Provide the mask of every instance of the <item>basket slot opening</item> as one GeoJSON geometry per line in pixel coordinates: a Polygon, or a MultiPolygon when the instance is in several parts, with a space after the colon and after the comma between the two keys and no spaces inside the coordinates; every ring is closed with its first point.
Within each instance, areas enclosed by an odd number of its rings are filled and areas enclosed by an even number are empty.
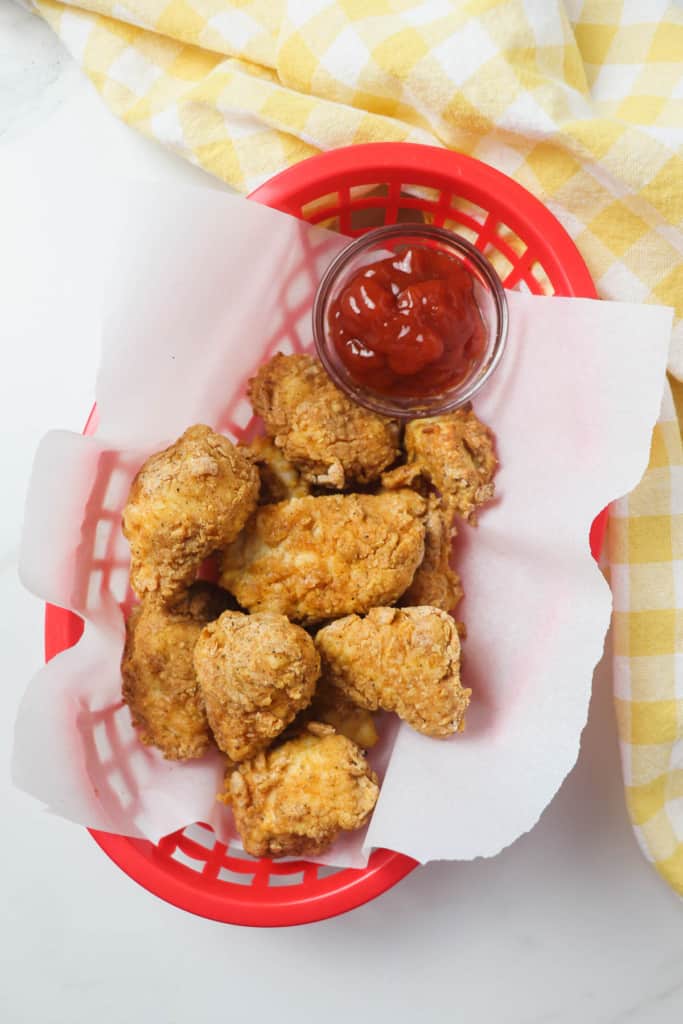
{"type": "MultiPolygon", "coordinates": [[[[529,273],[530,257],[525,241],[503,222],[497,222],[493,215],[489,215],[481,230],[478,238],[475,243],[490,261],[503,281],[506,287],[516,287],[521,279],[529,273]]],[[[530,282],[530,290],[535,291],[534,284],[530,282]]]]}
{"type": "Polygon", "coordinates": [[[402,185],[398,201],[397,218],[397,223],[429,223],[441,226],[448,214],[448,208],[447,197],[438,189],[408,183],[402,185]]]}
{"type": "Polygon", "coordinates": [[[101,519],[96,523],[93,550],[93,557],[96,559],[103,559],[107,556],[111,537],[113,529],[113,522],[109,519],[101,519]]]}
{"type": "Polygon", "coordinates": [[[225,866],[226,847],[223,843],[216,841],[213,849],[208,852],[205,864],[202,873],[203,877],[212,879],[216,879],[219,875],[220,870],[225,866]]]}
{"type": "Polygon", "coordinates": [[[218,425],[216,429],[227,437],[234,445],[244,438],[237,433],[231,420],[227,419],[225,422],[221,421],[218,425]]]}
{"type": "Polygon", "coordinates": [[[250,403],[244,395],[232,408],[231,418],[234,424],[244,430],[248,424],[253,414],[250,403]]]}
{"type": "Polygon", "coordinates": [[[112,472],[108,482],[103,502],[103,509],[117,512],[125,505],[128,495],[130,483],[130,476],[120,468],[116,468],[112,472]]]}
{"type": "Polygon", "coordinates": [[[338,192],[333,192],[315,198],[304,204],[300,207],[302,219],[309,221],[316,221],[325,215],[325,211],[335,209],[339,204],[339,196],[338,192]]]}
{"type": "Polygon", "coordinates": [[[272,872],[268,874],[268,885],[271,887],[296,886],[303,884],[304,880],[304,871],[286,873],[278,874],[272,872]]]}
{"type": "Polygon", "coordinates": [[[253,428],[254,417],[250,407],[249,417],[242,427],[237,423],[234,413],[239,404],[244,401],[244,397],[240,394],[238,398],[233,399],[233,402],[228,406],[215,426],[215,429],[227,437],[231,441],[235,443],[246,440],[253,428]]]}
{"type": "Polygon", "coordinates": [[[187,837],[191,842],[195,843],[210,852],[215,848],[216,842],[215,834],[212,829],[199,823],[194,823],[183,830],[183,836],[187,837]]]}
{"type": "Polygon", "coordinates": [[[406,201],[406,197],[402,196],[399,203],[396,222],[408,224],[417,223],[426,223],[425,210],[419,207],[411,205],[405,205],[406,201]]]}
{"type": "Polygon", "coordinates": [[[512,269],[504,280],[505,286],[529,293],[541,295],[553,293],[552,285],[548,280],[549,290],[545,291],[544,287],[531,271],[535,262],[531,250],[525,249],[521,256],[514,260],[512,269]]]}
{"type": "Polygon", "coordinates": [[[489,214],[481,228],[477,239],[475,245],[482,253],[486,253],[487,248],[491,243],[491,241],[495,234],[498,223],[496,218],[493,214],[489,214]]]}
{"type": "Polygon", "coordinates": [[[349,227],[352,234],[384,225],[386,221],[387,200],[389,195],[389,186],[385,183],[369,183],[351,186],[348,191],[348,201],[350,213],[349,227]]]}
{"type": "Polygon", "coordinates": [[[554,288],[552,283],[542,264],[537,259],[531,264],[530,273],[536,282],[537,281],[541,288],[542,294],[546,295],[550,295],[554,294],[554,288]]]}
{"type": "Polygon", "coordinates": [[[514,265],[496,246],[491,245],[487,248],[486,255],[501,279],[505,281],[512,272],[514,265]]]}
{"type": "Polygon", "coordinates": [[[312,284],[310,273],[306,273],[306,268],[302,267],[292,274],[287,282],[284,292],[284,307],[287,311],[298,310],[302,305],[310,301],[312,284]]]}
{"type": "Polygon", "coordinates": [[[299,317],[294,328],[295,333],[297,340],[297,351],[305,350],[312,342],[312,330],[311,313],[310,308],[306,308],[305,312],[299,317]]]}
{"type": "Polygon", "coordinates": [[[296,352],[300,351],[298,338],[294,338],[290,335],[283,337],[281,341],[277,346],[277,350],[283,354],[288,355],[294,354],[296,352]]]}
{"type": "Polygon", "coordinates": [[[317,871],[317,876],[318,880],[327,878],[338,873],[344,869],[329,865],[319,865],[317,871]]]}
{"type": "MultiPolygon", "coordinates": [[[[528,271],[532,260],[531,253],[527,250],[521,257],[513,261],[513,267],[504,279],[504,285],[508,288],[519,288],[520,282],[528,271]]],[[[526,291],[529,290],[527,285],[526,291]]]]}
{"type": "Polygon", "coordinates": [[[409,184],[401,187],[397,184],[367,184],[360,186],[354,186],[349,190],[350,214],[350,232],[355,237],[367,230],[393,223],[425,223],[424,210],[438,211],[442,194],[437,190],[409,184]]]}
{"type": "Polygon", "coordinates": [[[322,228],[329,231],[337,232],[337,233],[341,232],[340,222],[337,209],[333,211],[325,211],[324,215],[318,218],[314,218],[311,223],[318,227],[322,228]]]}
{"type": "Polygon", "coordinates": [[[387,216],[389,211],[386,207],[373,204],[364,204],[360,207],[355,207],[351,209],[350,215],[351,233],[355,236],[359,235],[370,229],[394,223],[404,224],[419,223],[425,223],[423,210],[419,204],[409,206],[405,206],[403,198],[399,198],[398,203],[393,212],[393,216],[387,216]]]}
{"type": "Polygon", "coordinates": [[[498,233],[494,233],[489,239],[488,245],[492,246],[498,249],[513,266],[521,261],[525,261],[525,265],[529,262],[525,260],[528,250],[524,249],[520,252],[518,251],[519,247],[514,248],[509,244],[507,240],[498,233]]]}
{"type": "Polygon", "coordinates": [[[273,344],[268,353],[268,358],[272,358],[276,353],[291,355],[299,353],[306,350],[311,340],[310,322],[301,336],[301,332],[306,320],[310,320],[310,306],[304,316],[299,316],[298,321],[288,317],[288,322],[281,325],[273,344]]]}
{"type": "Polygon", "coordinates": [[[232,871],[228,866],[223,866],[217,872],[217,880],[243,886],[251,886],[253,881],[253,874],[251,873],[232,871]]]}
{"type": "Polygon", "coordinates": [[[532,294],[541,295],[544,293],[543,288],[539,281],[535,278],[533,274],[529,272],[525,275],[524,279],[528,286],[529,290],[532,294]]]}
{"type": "Polygon", "coordinates": [[[369,203],[364,203],[361,205],[357,205],[352,208],[350,212],[350,218],[351,232],[358,233],[382,226],[386,223],[385,217],[386,209],[383,204],[369,203]]]}
{"type": "Polygon", "coordinates": [[[443,225],[445,228],[453,232],[466,240],[472,244],[475,244],[479,233],[479,226],[474,229],[461,221],[450,219],[445,219],[443,225]]]}
{"type": "Polygon", "coordinates": [[[452,211],[457,211],[458,215],[464,214],[468,220],[472,220],[482,225],[486,219],[489,213],[484,208],[462,196],[452,194],[450,198],[450,206],[452,211]]]}
{"type": "Polygon", "coordinates": [[[86,602],[87,606],[91,610],[101,605],[101,597],[106,588],[106,584],[103,570],[96,569],[90,573],[88,581],[87,598],[86,602]]]}
{"type": "Polygon", "coordinates": [[[390,186],[385,182],[369,182],[364,184],[350,186],[349,191],[349,197],[350,205],[354,206],[358,200],[374,197],[380,197],[386,199],[389,195],[390,186]]]}
{"type": "Polygon", "coordinates": [[[109,574],[109,588],[110,592],[118,603],[124,602],[127,597],[129,586],[129,574],[127,568],[119,566],[113,566],[109,574]]]}
{"type": "Polygon", "coordinates": [[[526,241],[504,222],[499,222],[497,226],[497,235],[504,252],[507,254],[507,249],[510,249],[520,259],[527,251],[528,247],[526,241]]]}
{"type": "Polygon", "coordinates": [[[182,864],[186,867],[198,873],[201,873],[206,860],[192,857],[177,845],[171,854],[172,859],[182,864]]]}

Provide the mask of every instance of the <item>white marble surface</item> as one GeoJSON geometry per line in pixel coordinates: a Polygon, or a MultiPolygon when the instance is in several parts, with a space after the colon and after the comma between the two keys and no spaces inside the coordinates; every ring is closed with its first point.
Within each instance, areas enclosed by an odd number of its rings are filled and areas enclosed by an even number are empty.
{"type": "MultiPolygon", "coordinates": [[[[116,123],[44,25],[8,0],[0,0],[0,294],[0,350],[5,358],[0,397],[3,478],[0,523],[0,584],[3,678],[0,694],[0,796],[4,826],[0,857],[4,879],[0,933],[2,1019],[10,1024],[117,1023],[122,1019],[159,1024],[228,1016],[249,1020],[320,1018],[337,1024],[360,1015],[406,1022],[415,1019],[514,1024],[668,1024],[683,1019],[683,905],[659,880],[638,852],[624,810],[607,672],[600,671],[578,765],[534,831],[493,861],[432,865],[419,870],[379,900],[340,919],[284,932],[235,929],[185,915],[136,887],[107,860],[83,830],[50,818],[8,783],[9,755],[15,707],[27,678],[41,663],[42,608],[16,582],[15,567],[24,492],[34,448],[42,433],[53,426],[80,429],[91,403],[97,351],[86,331],[75,331],[71,351],[50,348],[49,311],[32,304],[32,278],[47,268],[41,253],[22,250],[22,217],[29,221],[36,178],[86,170],[96,181],[112,170],[150,179],[165,177],[217,184],[116,123]],[[39,346],[34,340],[36,316],[45,326],[39,346]]],[[[69,301],[68,269],[51,267],[54,302],[69,301]]]]}

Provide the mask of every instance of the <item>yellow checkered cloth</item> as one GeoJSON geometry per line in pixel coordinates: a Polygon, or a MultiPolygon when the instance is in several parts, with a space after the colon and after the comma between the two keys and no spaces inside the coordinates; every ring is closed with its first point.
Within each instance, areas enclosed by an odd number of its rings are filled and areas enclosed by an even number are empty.
{"type": "MultiPolygon", "coordinates": [[[[660,0],[314,0],[33,0],[34,7],[54,28],[116,115],[240,190],[247,192],[286,166],[314,153],[354,142],[409,140],[454,148],[480,158],[518,180],[548,205],[579,245],[603,297],[678,306],[669,370],[683,378],[683,110],[683,15],[660,0]]],[[[614,632],[616,703],[629,808],[642,848],[664,877],[683,895],[683,453],[672,393],[667,386],[648,471],[637,491],[615,504],[610,521],[608,551],[615,604],[614,632]]]]}

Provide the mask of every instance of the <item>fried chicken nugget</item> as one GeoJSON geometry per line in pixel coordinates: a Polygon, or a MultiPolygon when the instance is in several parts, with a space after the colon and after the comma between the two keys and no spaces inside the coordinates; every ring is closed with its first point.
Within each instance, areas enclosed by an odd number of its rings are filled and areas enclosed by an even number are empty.
{"type": "Polygon", "coordinates": [[[489,428],[479,421],[471,409],[460,409],[442,416],[410,421],[406,426],[404,444],[407,456],[407,464],[385,474],[381,481],[386,488],[411,486],[421,474],[440,492],[445,513],[451,519],[457,515],[475,524],[477,507],[492,499],[494,492],[493,477],[497,467],[493,437],[489,428]]]}
{"type": "Polygon", "coordinates": [[[300,627],[290,623],[284,615],[265,612],[249,615],[227,611],[203,630],[195,646],[194,663],[209,722],[218,746],[235,762],[246,760],[273,741],[312,699],[320,672],[320,661],[311,637],[300,627]]]}
{"type": "Polygon", "coordinates": [[[248,611],[272,610],[309,624],[357,611],[363,612],[378,604],[391,604],[407,589],[424,554],[424,526],[425,500],[408,489],[375,495],[355,494],[315,497],[311,496],[259,508],[238,538],[224,551],[220,581],[248,611]]]}
{"type": "Polygon", "coordinates": [[[157,594],[168,604],[191,584],[202,561],[216,550],[230,543],[239,532],[256,505],[259,488],[257,468],[243,456],[228,439],[201,424],[189,428],[170,448],[149,457],[134,479],[123,515],[123,531],[131,546],[131,586],[137,595],[157,594]]]}
{"type": "Polygon", "coordinates": [[[345,693],[322,678],[318,683],[312,703],[305,713],[310,716],[311,720],[331,725],[337,733],[347,737],[364,750],[370,749],[377,743],[378,735],[372,713],[352,702],[345,693]]]}
{"type": "Polygon", "coordinates": [[[122,662],[123,697],[130,709],[133,724],[138,727],[141,741],[159,748],[166,758],[181,760],[203,756],[211,742],[211,736],[193,665],[194,646],[205,624],[220,615],[231,602],[230,594],[208,583],[197,581],[171,611],[155,599],[147,598],[132,610],[126,624],[126,639],[122,662]]]}
{"type": "Polygon", "coordinates": [[[365,825],[376,803],[379,792],[377,776],[369,766],[360,748],[348,738],[335,733],[332,727],[312,722],[305,733],[238,766],[226,782],[227,802],[231,803],[237,828],[246,852],[255,857],[316,856],[328,848],[342,831],[355,830],[365,825]]]}
{"type": "Polygon", "coordinates": [[[450,528],[439,498],[435,495],[429,495],[425,537],[425,554],[411,584],[400,600],[401,606],[415,606],[428,605],[449,612],[453,611],[464,595],[460,576],[450,565],[452,531],[450,528]]]}
{"type": "Polygon", "coordinates": [[[471,691],[462,687],[460,680],[460,643],[455,623],[445,611],[430,607],[398,608],[372,608],[364,619],[354,615],[335,621],[318,631],[315,641],[321,656],[323,678],[346,693],[352,701],[370,710],[382,709],[395,712],[416,730],[428,736],[446,737],[462,729],[471,691]]]}
{"type": "Polygon", "coordinates": [[[302,497],[310,494],[310,486],[302,477],[300,472],[286,457],[270,438],[261,435],[248,444],[238,446],[239,451],[256,464],[259,471],[261,483],[259,498],[259,504],[272,504],[295,497],[302,497]]]}
{"type": "Polygon", "coordinates": [[[353,482],[366,483],[378,478],[381,472],[395,460],[399,453],[399,428],[397,423],[367,411],[352,401],[334,385],[319,361],[311,356],[278,354],[260,369],[249,385],[248,392],[253,408],[263,419],[268,433],[289,460],[299,467],[305,479],[317,485],[340,489],[353,482]]]}

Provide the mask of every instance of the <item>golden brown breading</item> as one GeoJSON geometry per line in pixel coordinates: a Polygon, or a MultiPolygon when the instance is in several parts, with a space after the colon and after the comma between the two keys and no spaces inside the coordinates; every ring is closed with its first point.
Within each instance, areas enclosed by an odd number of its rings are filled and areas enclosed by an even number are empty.
{"type": "Polygon", "coordinates": [[[246,852],[255,857],[316,856],[328,848],[341,832],[361,828],[367,821],[375,805],[379,791],[377,777],[368,764],[360,748],[346,737],[336,734],[330,726],[312,723],[307,732],[240,765],[230,776],[228,784],[236,825],[246,852]]]}
{"type": "Polygon", "coordinates": [[[373,495],[355,494],[302,498],[259,508],[237,540],[224,551],[220,581],[248,611],[270,610],[284,613],[290,618],[309,623],[358,611],[365,612],[375,605],[393,603],[407,589],[424,554],[424,500],[412,491],[406,490],[373,495]]]}
{"type": "Polygon", "coordinates": [[[232,801],[230,789],[230,777],[237,769],[238,765],[230,759],[226,757],[223,781],[223,788],[221,792],[216,795],[217,800],[229,806],[232,801]]]}
{"type": "Polygon", "coordinates": [[[415,420],[406,425],[404,442],[408,463],[382,476],[382,484],[387,488],[403,487],[414,483],[420,472],[441,494],[444,509],[449,518],[457,515],[475,523],[477,507],[492,499],[494,492],[493,477],[497,467],[492,432],[479,421],[471,409],[460,409],[442,416],[415,420]]]}
{"type": "Polygon", "coordinates": [[[203,626],[221,613],[231,601],[230,595],[209,583],[199,582],[194,584],[172,610],[167,609],[155,598],[147,598],[133,609],[126,624],[126,641],[122,660],[123,696],[130,709],[133,722],[143,743],[157,746],[168,759],[184,759],[200,757],[209,747],[211,736],[193,665],[193,650],[203,626]]]}
{"type": "Polygon", "coordinates": [[[445,612],[434,607],[396,608],[373,608],[363,620],[355,615],[338,620],[321,629],[314,638],[322,659],[323,679],[341,689],[356,703],[371,710],[382,709],[395,712],[419,732],[436,737],[448,736],[462,729],[471,691],[462,687],[460,680],[460,643],[454,620],[445,612]]]}
{"type": "Polygon", "coordinates": [[[425,544],[425,555],[410,586],[400,600],[401,606],[412,606],[429,605],[452,613],[463,596],[463,589],[459,575],[450,565],[452,531],[449,526],[439,498],[435,495],[429,495],[426,521],[425,544]]]}
{"type": "Polygon", "coordinates": [[[353,703],[345,693],[322,678],[318,683],[312,703],[305,713],[313,720],[333,726],[336,732],[348,738],[365,750],[372,748],[377,743],[378,737],[372,712],[353,703]]]}
{"type": "Polygon", "coordinates": [[[263,419],[268,433],[289,460],[297,465],[306,479],[318,485],[341,489],[353,482],[366,483],[378,477],[399,455],[397,424],[364,409],[352,401],[335,386],[318,360],[308,355],[286,355],[278,354],[260,369],[249,385],[248,393],[254,409],[263,419]]]}
{"type": "Polygon", "coordinates": [[[310,486],[302,477],[300,472],[286,457],[270,438],[263,436],[254,438],[249,444],[238,445],[238,450],[258,466],[261,483],[259,498],[259,504],[270,504],[296,497],[302,497],[310,494],[310,486]]]}
{"type": "Polygon", "coordinates": [[[194,580],[199,566],[208,555],[230,543],[239,532],[256,505],[259,483],[257,469],[226,438],[201,425],[190,427],[170,448],[149,457],[134,479],[123,515],[123,531],[131,546],[131,586],[137,595],[157,594],[169,604],[194,580]]]}
{"type": "Polygon", "coordinates": [[[268,744],[294,719],[296,714],[310,703],[320,671],[319,658],[312,640],[305,630],[289,622],[285,616],[268,612],[249,615],[228,611],[202,631],[195,648],[194,663],[209,722],[218,746],[235,762],[251,757],[268,744]]]}
{"type": "Polygon", "coordinates": [[[426,498],[430,492],[430,487],[425,477],[422,465],[418,462],[412,463],[403,463],[382,474],[381,481],[382,490],[392,490],[410,488],[421,494],[426,498]]]}

